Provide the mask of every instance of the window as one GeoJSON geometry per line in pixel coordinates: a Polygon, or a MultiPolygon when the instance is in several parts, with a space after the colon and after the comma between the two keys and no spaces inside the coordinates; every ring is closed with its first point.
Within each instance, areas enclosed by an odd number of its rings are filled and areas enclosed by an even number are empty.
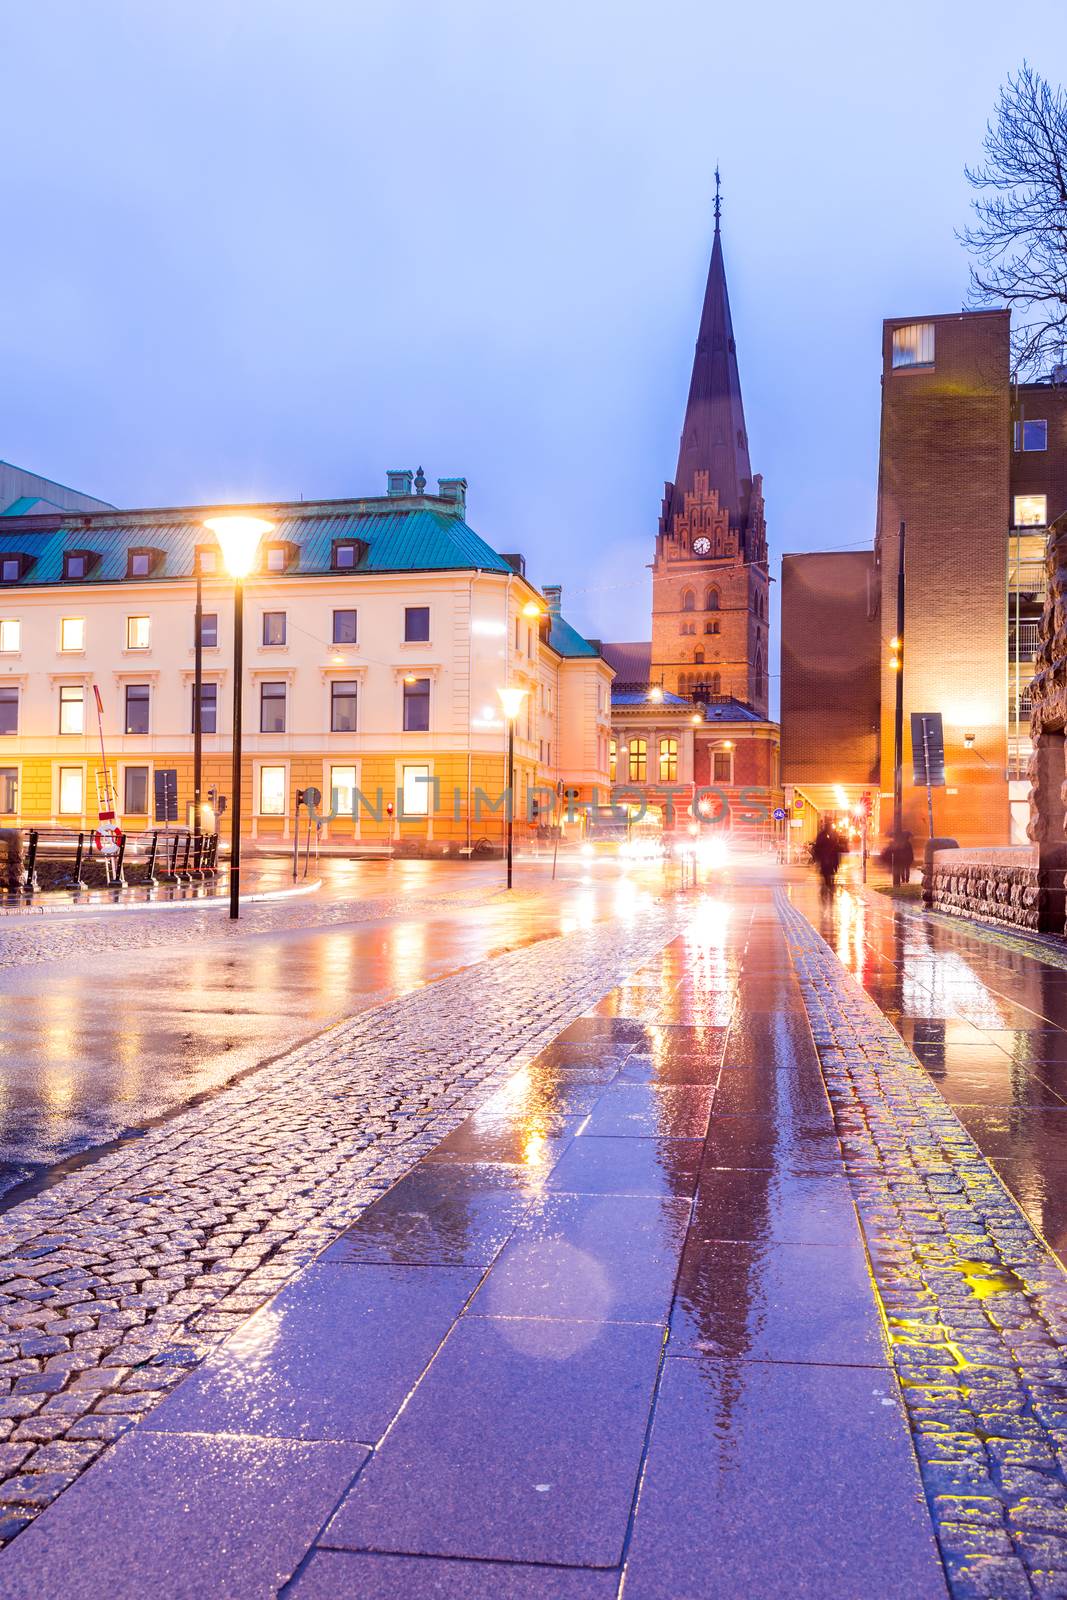
{"type": "Polygon", "coordinates": [[[357,612],[353,610],[333,610],[333,628],[332,639],[334,644],[348,645],[357,643],[357,612]]]}
{"type": "MultiPolygon", "coordinates": [[[[217,730],[217,719],[218,685],[214,683],[201,682],[201,734],[215,734],[217,730]]],[[[195,716],[195,682],[192,688],[192,701],[193,713],[195,716]]]]}
{"type": "Polygon", "coordinates": [[[286,722],[286,684],[282,682],[263,682],[261,686],[261,708],[260,729],[261,733],[270,734],[284,733],[286,722]]]}
{"type": "Polygon", "coordinates": [[[1014,448],[1016,452],[1042,452],[1047,450],[1047,419],[1027,419],[1014,423],[1014,448]]]}
{"type": "Polygon", "coordinates": [[[331,683],[331,732],[352,733],[356,732],[357,710],[357,682],[335,681],[331,683]]]}
{"type": "Polygon", "coordinates": [[[698,648],[694,650],[694,664],[701,665],[703,664],[705,659],[703,648],[698,648]]]}
{"type": "Polygon", "coordinates": [[[732,768],[733,758],[732,751],[717,750],[712,753],[713,761],[712,779],[715,784],[732,785],[732,768]]]}
{"type": "Polygon", "coordinates": [[[932,367],[934,363],[935,338],[933,323],[921,323],[893,328],[892,333],[892,352],[891,359],[893,369],[921,367],[932,367]]]}
{"type": "Polygon", "coordinates": [[[720,629],[720,623],[716,620],[709,620],[705,622],[704,629],[705,635],[715,635],[719,633],[720,629]]]}
{"type": "Polygon", "coordinates": [[[1047,498],[1044,494],[1015,495],[1013,523],[1014,527],[1037,526],[1045,526],[1047,519],[1047,498]]]}
{"type": "Polygon", "coordinates": [[[60,709],[59,730],[60,734],[80,735],[84,733],[84,688],[80,685],[61,685],[60,690],[60,709]]]}
{"type": "MultiPolygon", "coordinates": [[[[430,611],[428,606],[405,607],[405,642],[428,642],[430,637],[430,611]]],[[[518,648],[518,627],[516,633],[516,648],[518,648]]]]}
{"type": "Polygon", "coordinates": [[[609,740],[609,780],[613,785],[617,780],[617,770],[618,748],[617,740],[613,737],[609,740]]]}
{"type": "Polygon", "coordinates": [[[0,734],[18,734],[19,691],[17,686],[1,686],[0,691],[0,734]]]}
{"type": "Polygon", "coordinates": [[[659,740],[659,782],[664,783],[677,781],[678,771],[678,742],[676,738],[664,737],[659,740]]]}
{"type": "Polygon", "coordinates": [[[127,766],[124,772],[124,804],[123,809],[125,815],[148,816],[149,777],[149,770],[147,766],[127,766]]]}
{"type": "Polygon", "coordinates": [[[403,688],[403,731],[417,731],[424,732],[429,730],[430,690],[430,680],[426,678],[416,678],[405,681],[403,688]]]}
{"type": "Polygon", "coordinates": [[[353,542],[335,542],[333,549],[333,567],[337,570],[351,570],[356,566],[357,558],[357,545],[353,542]]]}
{"type": "Polygon", "coordinates": [[[695,596],[692,591],[687,590],[683,593],[682,602],[682,610],[686,612],[695,610],[695,596]]]}
{"type": "Polygon", "coordinates": [[[0,813],[7,815],[16,813],[18,809],[18,769],[14,767],[0,767],[0,813]]]}
{"type": "Polygon", "coordinates": [[[7,556],[0,561],[0,579],[4,582],[16,582],[21,577],[22,569],[22,560],[20,556],[7,556]]]}
{"type": "Polygon", "coordinates": [[[201,646],[205,649],[214,649],[218,647],[218,614],[203,612],[201,616],[201,646]]]}
{"type": "Polygon", "coordinates": [[[213,547],[197,546],[195,558],[201,574],[207,576],[215,574],[218,569],[218,551],[213,547]]]}
{"type": "Polygon", "coordinates": [[[132,550],[128,552],[127,576],[132,578],[145,577],[151,575],[154,559],[154,553],[149,550],[132,550]]]}
{"type": "Polygon", "coordinates": [[[632,782],[643,783],[647,781],[647,740],[643,738],[635,738],[630,741],[629,752],[629,777],[632,782]]]}
{"type": "Polygon", "coordinates": [[[284,572],[288,564],[288,551],[286,545],[268,545],[265,561],[265,570],[269,572],[284,572]]]}
{"type": "Polygon", "coordinates": [[[711,588],[707,591],[705,609],[717,611],[720,607],[720,599],[718,590],[711,588]]]}
{"type": "Polygon", "coordinates": [[[271,647],[284,646],[286,642],[286,612],[264,612],[263,617],[262,642],[264,647],[271,647]]]}
{"type": "Polygon", "coordinates": [[[265,765],[260,768],[259,777],[259,814],[268,816],[285,814],[285,767],[281,765],[265,765]]]}
{"type": "Polygon", "coordinates": [[[721,691],[721,677],[720,673],[716,672],[711,675],[710,684],[710,689],[712,693],[718,695],[721,691]]]}
{"type": "Polygon", "coordinates": [[[84,650],[85,644],[85,620],[81,618],[65,618],[61,620],[60,641],[60,648],[62,652],[79,652],[84,650]]]}
{"type": "Polygon", "coordinates": [[[125,692],[125,732],[129,735],[142,735],[149,733],[150,690],[148,684],[127,684],[125,692]]]}
{"type": "Polygon", "coordinates": [[[63,574],[65,579],[84,579],[88,573],[90,562],[90,552],[67,552],[64,556],[63,574]]]}
{"type": "Polygon", "coordinates": [[[429,815],[430,777],[430,767],[426,764],[405,764],[402,768],[402,810],[405,817],[424,816],[429,815]]]}
{"type": "Polygon", "coordinates": [[[331,809],[338,817],[355,818],[356,768],[351,765],[346,766],[332,766],[330,770],[331,809]]]}
{"type": "Polygon", "coordinates": [[[20,650],[21,642],[21,625],[19,619],[2,619],[0,623],[0,653],[16,653],[20,650]]]}
{"type": "Polygon", "coordinates": [[[146,616],[132,616],[127,618],[127,641],[126,646],[128,650],[147,650],[150,646],[150,618],[146,616]]]}
{"type": "Polygon", "coordinates": [[[83,813],[84,797],[84,772],[81,766],[75,767],[59,767],[59,813],[63,815],[74,815],[79,816],[83,813]]]}

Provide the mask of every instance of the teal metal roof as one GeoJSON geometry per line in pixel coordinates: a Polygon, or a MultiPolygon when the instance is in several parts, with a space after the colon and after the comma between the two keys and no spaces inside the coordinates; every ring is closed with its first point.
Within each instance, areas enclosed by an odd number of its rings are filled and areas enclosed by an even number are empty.
{"type": "Polygon", "coordinates": [[[42,512],[61,511],[60,507],[54,503],[35,496],[24,496],[18,498],[0,512],[0,516],[8,517],[25,515],[35,512],[42,512]]]}
{"type": "MultiPolygon", "coordinates": [[[[348,571],[385,573],[409,571],[482,570],[506,574],[514,570],[458,516],[421,498],[419,503],[401,506],[389,501],[284,505],[253,508],[276,523],[270,542],[287,541],[295,548],[287,574],[331,573],[342,580],[348,571]],[[337,574],[331,566],[334,541],[355,540],[366,546],[356,567],[337,574]]],[[[220,507],[168,511],[79,514],[61,513],[47,519],[9,513],[0,524],[0,554],[20,552],[34,558],[19,583],[27,587],[63,582],[63,553],[72,550],[90,550],[99,557],[85,583],[107,583],[126,579],[128,550],[147,546],[162,552],[151,581],[192,577],[196,545],[213,542],[201,519],[219,511],[220,507]]],[[[582,648],[561,654],[595,653],[570,629],[566,630],[582,648]]]]}
{"type": "Polygon", "coordinates": [[[582,636],[557,612],[552,612],[547,643],[563,657],[584,657],[597,658],[600,653],[593,644],[582,636]]]}

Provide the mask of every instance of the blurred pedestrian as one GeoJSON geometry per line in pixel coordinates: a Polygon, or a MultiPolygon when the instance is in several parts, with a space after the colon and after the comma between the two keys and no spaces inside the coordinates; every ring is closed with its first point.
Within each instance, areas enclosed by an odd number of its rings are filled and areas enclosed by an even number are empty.
{"type": "Polygon", "coordinates": [[[833,890],[842,855],[841,841],[837,834],[827,823],[822,823],[811,848],[812,857],[820,872],[824,891],[829,893],[833,890]]]}

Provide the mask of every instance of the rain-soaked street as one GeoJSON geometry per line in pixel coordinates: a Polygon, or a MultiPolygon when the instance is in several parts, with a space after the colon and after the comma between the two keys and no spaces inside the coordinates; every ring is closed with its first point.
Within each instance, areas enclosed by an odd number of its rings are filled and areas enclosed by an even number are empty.
{"type": "MultiPolygon", "coordinates": [[[[0,1025],[5,1045],[0,1065],[0,1196],[42,1175],[52,1164],[138,1128],[312,1035],[335,1020],[496,954],[614,917],[629,905],[630,885],[616,874],[572,868],[553,886],[546,867],[526,865],[511,897],[501,888],[499,863],[457,865],[420,862],[355,862],[325,858],[319,865],[324,888],[312,896],[245,907],[239,927],[230,926],[223,907],[86,912],[0,920],[0,1025]]],[[[289,884],[288,863],[267,862],[259,868],[258,885],[271,890],[289,884]]]]}

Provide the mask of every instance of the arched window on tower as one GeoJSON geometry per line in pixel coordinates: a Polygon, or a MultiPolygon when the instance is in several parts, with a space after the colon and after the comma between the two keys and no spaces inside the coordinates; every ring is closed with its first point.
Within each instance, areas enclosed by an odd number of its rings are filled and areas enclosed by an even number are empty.
{"type": "Polygon", "coordinates": [[[711,611],[717,611],[720,607],[720,598],[717,589],[713,588],[709,588],[707,592],[705,604],[705,609],[711,611]]]}
{"type": "Polygon", "coordinates": [[[695,610],[695,596],[692,590],[687,590],[683,592],[682,601],[682,610],[687,612],[695,610]]]}
{"type": "Polygon", "coordinates": [[[721,694],[721,674],[716,672],[711,675],[710,688],[712,694],[721,694]]]}
{"type": "Polygon", "coordinates": [[[704,653],[703,649],[697,648],[694,652],[694,663],[700,665],[704,663],[704,653]]]}

